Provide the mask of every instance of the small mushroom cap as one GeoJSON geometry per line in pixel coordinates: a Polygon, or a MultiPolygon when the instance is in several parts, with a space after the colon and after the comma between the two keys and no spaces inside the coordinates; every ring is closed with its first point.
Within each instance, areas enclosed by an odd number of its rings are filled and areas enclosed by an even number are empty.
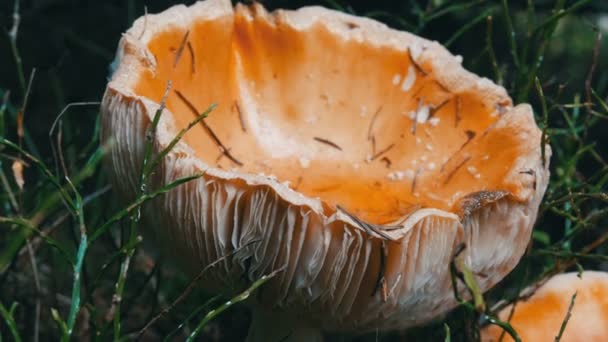
{"type": "MultiPolygon", "coordinates": [[[[517,302],[510,323],[517,332],[522,341],[554,341],[558,335],[571,303],[572,297],[575,293],[576,296],[571,314],[560,341],[565,342],[581,341],[590,342],[601,342],[608,341],[608,273],[591,271],[586,271],[580,276],[576,273],[559,274],[553,277],[545,284],[537,290],[531,298],[517,302]]],[[[482,330],[482,341],[487,342],[498,341],[503,330],[496,326],[488,326],[482,330]]],[[[512,306],[508,306],[501,311],[498,317],[502,320],[508,320],[512,310],[512,306]]],[[[502,341],[513,341],[509,335],[505,334],[502,341]]]]}
{"type": "Polygon", "coordinates": [[[211,270],[203,284],[213,292],[282,269],[254,300],[256,306],[299,318],[295,320],[328,330],[400,329],[428,321],[456,306],[448,267],[458,246],[467,245],[463,255],[484,291],[500,281],[517,263],[525,250],[549,176],[548,161],[541,161],[541,136],[529,104],[515,106],[503,88],[462,68],[460,60],[438,44],[367,19],[317,7],[268,13],[260,4],[233,8],[229,0],[206,0],[189,7],[175,6],[160,14],[139,18],[121,40],[116,61],[117,69],[107,87],[102,106],[102,141],[113,141],[107,163],[115,188],[130,198],[136,193],[148,126],[171,79],[173,85],[156,133],[154,151],[158,153],[211,102],[219,105],[201,125],[194,126],[163,160],[149,185],[154,189],[183,176],[204,173],[201,178],[183,185],[150,203],[145,217],[163,245],[178,256],[181,264],[195,272],[221,257],[239,251],[211,270]]]}

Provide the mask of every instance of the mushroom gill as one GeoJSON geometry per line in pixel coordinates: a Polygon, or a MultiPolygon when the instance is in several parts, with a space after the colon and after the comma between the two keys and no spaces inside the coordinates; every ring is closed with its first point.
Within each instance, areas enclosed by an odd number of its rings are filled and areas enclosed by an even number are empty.
{"type": "Polygon", "coordinates": [[[219,105],[201,125],[194,126],[165,159],[152,183],[158,187],[178,177],[204,171],[202,179],[186,184],[155,201],[147,215],[168,249],[173,249],[189,269],[196,270],[237,249],[243,249],[212,271],[206,286],[215,290],[245,277],[250,280],[277,269],[285,269],[251,305],[265,312],[288,313],[309,327],[331,330],[397,329],[425,322],[455,306],[448,267],[456,247],[464,243],[466,263],[481,276],[478,280],[483,291],[491,287],[513,268],[525,249],[548,178],[547,162],[541,160],[541,137],[528,104],[514,106],[504,89],[461,68],[460,61],[437,43],[391,29],[375,21],[317,7],[268,13],[260,4],[232,7],[228,0],[208,0],[189,7],[175,6],[160,14],[138,19],[121,41],[117,58],[118,68],[108,86],[102,106],[102,139],[115,140],[107,163],[117,188],[133,195],[142,158],[146,130],[170,79],[173,85],[156,137],[156,150],[166,147],[176,133],[214,102],[219,105]],[[376,291],[380,280],[384,290],[376,291]]]}

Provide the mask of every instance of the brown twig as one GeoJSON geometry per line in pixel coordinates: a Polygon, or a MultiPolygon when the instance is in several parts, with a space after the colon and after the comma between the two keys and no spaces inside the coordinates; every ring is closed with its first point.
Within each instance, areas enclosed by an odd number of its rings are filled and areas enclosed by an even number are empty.
{"type": "Polygon", "coordinates": [[[180,60],[187,42],[187,40],[189,36],[190,31],[188,30],[185,34],[176,53],[173,65],[173,68],[175,68],[180,60]]]}
{"type": "Polygon", "coordinates": [[[370,161],[373,161],[380,157],[391,150],[391,149],[395,147],[395,144],[393,143],[391,144],[385,148],[379,151],[374,155],[370,158],[370,161]]]}
{"type": "Polygon", "coordinates": [[[412,122],[412,127],[411,131],[412,135],[416,135],[418,118],[420,107],[421,109],[422,99],[418,97],[418,101],[416,109],[415,114],[412,119],[413,123],[412,122]]]}
{"type": "Polygon", "coordinates": [[[427,72],[423,70],[421,66],[416,62],[411,52],[411,49],[408,48],[408,55],[411,62],[414,66],[416,70],[424,76],[427,76],[427,72]]]}
{"type": "Polygon", "coordinates": [[[467,137],[467,139],[463,145],[462,144],[462,148],[468,144],[476,135],[476,133],[474,131],[470,130],[466,130],[465,133],[467,137]]]}
{"type": "MultiPolygon", "coordinates": [[[[215,160],[215,164],[218,164],[225,155],[223,151],[220,151],[220,152],[216,158],[215,160]]],[[[221,165],[216,165],[220,168],[222,168],[221,165]]]]}
{"type": "Polygon", "coordinates": [[[340,151],[342,151],[342,149],[340,146],[333,142],[329,140],[322,138],[318,137],[314,137],[313,139],[318,142],[325,144],[334,148],[340,151]]]}
{"type": "Polygon", "coordinates": [[[383,162],[384,162],[387,168],[390,168],[392,164],[392,162],[388,157],[384,157],[379,160],[383,162]]]}
{"type": "Polygon", "coordinates": [[[405,216],[400,219],[396,225],[389,228],[385,228],[386,231],[390,231],[403,228],[403,224],[413,213],[422,208],[422,205],[418,204],[413,204],[405,209],[409,209],[409,212],[405,216]]]}
{"type": "Polygon", "coordinates": [[[382,106],[379,106],[379,107],[370,121],[370,123],[368,129],[367,138],[368,140],[372,140],[374,136],[373,134],[373,130],[375,122],[378,116],[381,112],[382,110],[382,106]]]}
{"type": "Polygon", "coordinates": [[[461,120],[462,119],[461,114],[461,109],[462,105],[460,96],[456,96],[455,99],[455,127],[457,127],[461,120]]]}
{"type": "MultiPolygon", "coordinates": [[[[202,118],[201,123],[209,135],[216,144],[224,154],[228,158],[233,162],[239,166],[243,166],[244,164],[238,160],[231,154],[229,149],[224,145],[211,128],[205,121],[206,120],[202,118]]],[[[183,101],[192,113],[198,116],[199,112],[193,104],[178,90],[174,90],[177,95],[179,99],[183,101]]]]}
{"type": "Polygon", "coordinates": [[[476,133],[470,130],[466,130],[465,133],[467,135],[467,139],[456,152],[454,152],[442,165],[441,170],[442,172],[446,169],[445,168],[455,156],[463,150],[470,142],[476,135],[476,133]]]}
{"type": "Polygon", "coordinates": [[[440,88],[442,90],[447,93],[451,93],[449,89],[439,81],[436,78],[434,81],[440,88]]]}
{"type": "Polygon", "coordinates": [[[236,102],[235,100],[234,105],[237,112],[240,124],[242,131],[246,133],[247,131],[243,116],[240,106],[237,100],[236,102]]]}
{"type": "Polygon", "coordinates": [[[339,205],[336,205],[337,209],[344,213],[346,215],[369,234],[373,236],[378,236],[384,239],[389,241],[398,242],[398,240],[392,237],[379,229],[376,225],[365,222],[349,212],[345,209],[339,205]]]}
{"type": "Polygon", "coordinates": [[[194,51],[192,45],[190,41],[187,42],[187,47],[189,51],[189,53],[191,57],[191,73],[194,74],[196,73],[196,67],[195,56],[194,51]]]}
{"type": "Polygon", "coordinates": [[[420,166],[416,171],[415,173],[412,181],[411,192],[413,195],[415,192],[417,183],[417,179],[422,170],[422,169],[420,166]]]}
{"type": "Polygon", "coordinates": [[[460,168],[472,158],[470,156],[465,158],[447,175],[447,176],[443,184],[446,185],[453,177],[460,168]]]}
{"type": "Polygon", "coordinates": [[[500,120],[497,120],[493,122],[488,126],[487,126],[481,135],[481,137],[484,137],[488,135],[500,122],[500,120]]]}
{"type": "Polygon", "coordinates": [[[429,115],[429,119],[433,118],[435,114],[447,104],[450,100],[451,99],[446,99],[438,105],[431,108],[430,111],[429,115]]]}
{"type": "Polygon", "coordinates": [[[423,83],[420,87],[419,86],[413,94],[412,94],[411,98],[415,98],[416,100],[420,100],[421,96],[420,95],[425,88],[426,88],[427,84],[428,83],[423,83]]]}
{"type": "Polygon", "coordinates": [[[529,170],[525,170],[518,172],[521,174],[526,174],[531,176],[534,177],[533,184],[533,189],[536,190],[537,188],[537,177],[536,172],[532,169],[527,169],[529,170]]]}
{"type": "Polygon", "coordinates": [[[372,135],[370,141],[371,139],[372,150],[372,154],[375,154],[376,152],[376,140],[374,135],[372,135]]]}

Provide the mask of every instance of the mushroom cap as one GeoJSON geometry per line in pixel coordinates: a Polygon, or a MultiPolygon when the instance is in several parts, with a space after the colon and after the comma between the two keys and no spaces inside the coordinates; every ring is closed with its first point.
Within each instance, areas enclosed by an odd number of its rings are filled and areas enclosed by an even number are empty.
{"type": "MultiPolygon", "coordinates": [[[[536,291],[530,298],[517,302],[510,323],[517,332],[522,341],[553,341],[558,335],[571,303],[572,297],[576,292],[576,297],[566,327],[560,340],[564,342],[575,341],[601,342],[608,341],[608,279],[608,273],[592,271],[586,271],[579,276],[577,272],[556,275],[536,291]]],[[[482,342],[498,341],[503,330],[496,326],[488,326],[482,330],[482,342]]],[[[503,309],[499,315],[499,319],[507,321],[512,311],[512,305],[503,309]]],[[[513,341],[507,333],[502,341],[513,341]]]]}
{"type": "Polygon", "coordinates": [[[156,132],[154,149],[157,154],[198,114],[214,102],[219,105],[201,125],[195,125],[161,162],[149,185],[157,188],[180,177],[202,173],[202,178],[186,183],[150,203],[144,216],[163,245],[177,255],[181,265],[195,272],[221,257],[239,251],[209,271],[203,285],[213,292],[282,269],[257,295],[252,305],[295,317],[313,326],[328,330],[398,329],[426,322],[456,306],[448,267],[458,246],[465,244],[464,258],[484,291],[496,284],[517,264],[527,244],[549,176],[548,164],[541,161],[541,136],[529,104],[515,106],[503,88],[462,69],[461,60],[438,44],[368,19],[318,7],[268,13],[260,4],[232,6],[229,0],[207,0],[188,7],[176,5],[160,14],[140,17],[121,39],[115,63],[117,69],[107,87],[102,104],[102,141],[112,141],[107,163],[115,188],[131,199],[137,190],[148,126],[157,110],[169,79],[173,85],[156,132]]]}

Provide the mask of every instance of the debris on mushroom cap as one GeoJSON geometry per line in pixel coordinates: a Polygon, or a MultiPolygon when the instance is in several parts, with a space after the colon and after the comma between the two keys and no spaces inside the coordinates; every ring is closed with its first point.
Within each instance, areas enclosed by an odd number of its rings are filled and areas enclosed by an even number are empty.
{"type": "Polygon", "coordinates": [[[549,177],[548,164],[541,161],[541,135],[528,104],[514,106],[503,88],[464,70],[459,60],[438,44],[374,21],[318,7],[268,13],[260,4],[232,6],[229,0],[207,0],[188,7],[177,5],[160,14],[138,19],[122,38],[117,55],[117,69],[107,87],[102,106],[102,140],[113,141],[107,163],[116,190],[133,197],[138,185],[146,132],[169,80],[174,84],[154,137],[156,153],[168,145],[177,133],[213,102],[219,106],[166,154],[149,186],[159,187],[178,178],[203,172],[202,178],[183,185],[152,201],[145,214],[165,247],[176,254],[183,266],[195,271],[228,254],[237,252],[210,271],[205,286],[214,291],[243,280],[250,282],[277,269],[285,269],[264,286],[252,305],[266,314],[295,318],[292,323],[325,330],[399,329],[425,323],[455,306],[449,270],[455,247],[465,243],[464,258],[484,291],[500,281],[517,263],[525,249],[549,177]]]}
{"type": "MultiPolygon", "coordinates": [[[[501,320],[508,321],[518,334],[522,341],[555,341],[569,312],[565,327],[560,341],[565,342],[581,341],[598,342],[608,341],[608,287],[608,273],[591,271],[586,271],[581,274],[575,273],[560,274],[552,278],[535,292],[530,298],[517,302],[514,309],[512,305],[505,308],[498,314],[501,320]]],[[[496,326],[488,326],[482,330],[482,342],[498,342],[502,333],[502,329],[496,326]]],[[[507,334],[501,340],[506,342],[514,340],[507,334]]]]}

